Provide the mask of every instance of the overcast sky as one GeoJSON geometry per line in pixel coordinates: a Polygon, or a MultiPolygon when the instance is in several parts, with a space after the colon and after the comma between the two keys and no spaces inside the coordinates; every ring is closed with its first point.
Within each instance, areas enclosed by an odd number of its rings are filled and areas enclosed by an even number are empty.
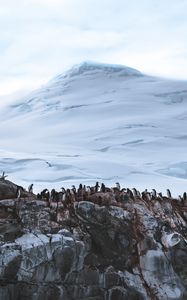
{"type": "Polygon", "coordinates": [[[0,0],[0,95],[9,94],[18,90],[31,89],[44,83],[57,74],[63,72],[74,64],[87,60],[111,63],[123,64],[137,69],[143,72],[174,78],[187,79],[187,0],[59,0],[0,0]]]}

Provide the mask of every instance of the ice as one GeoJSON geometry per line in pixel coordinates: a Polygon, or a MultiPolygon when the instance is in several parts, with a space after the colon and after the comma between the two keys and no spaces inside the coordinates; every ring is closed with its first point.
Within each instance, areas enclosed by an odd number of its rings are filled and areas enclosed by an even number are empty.
{"type": "Polygon", "coordinates": [[[185,128],[187,128],[187,95],[186,82],[163,79],[144,75],[137,71],[127,67],[86,62],[76,66],[65,73],[56,77],[43,87],[1,109],[0,120],[0,135],[1,139],[0,158],[0,172],[4,171],[8,174],[10,179],[25,187],[34,182],[34,192],[47,188],[58,188],[81,184],[92,185],[97,181],[104,182],[108,185],[114,185],[117,180],[123,186],[142,190],[155,188],[165,194],[166,188],[170,189],[173,195],[177,196],[186,190],[187,168],[186,152],[187,142],[185,128]]]}

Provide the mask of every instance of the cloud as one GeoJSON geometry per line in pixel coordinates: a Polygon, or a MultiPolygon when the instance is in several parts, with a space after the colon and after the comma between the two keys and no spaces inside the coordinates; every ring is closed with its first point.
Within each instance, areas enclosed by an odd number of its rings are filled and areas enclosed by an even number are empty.
{"type": "Polygon", "coordinates": [[[144,72],[165,76],[181,78],[187,78],[187,59],[186,54],[187,42],[184,37],[187,33],[187,0],[174,1],[150,0],[134,0],[130,1],[124,0],[26,0],[0,0],[0,34],[1,38],[0,51],[0,63],[1,67],[0,76],[3,80],[0,85],[0,93],[12,91],[23,86],[31,87],[46,81],[51,77],[62,72],[73,64],[86,60],[94,60],[128,65],[137,68],[144,72]],[[4,81],[4,88],[1,87],[4,81]]]}

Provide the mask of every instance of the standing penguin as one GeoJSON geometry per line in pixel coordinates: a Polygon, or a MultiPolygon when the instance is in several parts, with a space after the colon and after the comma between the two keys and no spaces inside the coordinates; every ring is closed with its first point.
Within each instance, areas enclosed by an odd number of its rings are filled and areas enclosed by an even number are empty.
{"type": "Polygon", "coordinates": [[[96,182],[95,187],[95,189],[94,187],[96,194],[99,190],[99,186],[100,188],[99,183],[100,182],[96,182]]]}
{"type": "Polygon", "coordinates": [[[119,182],[116,182],[116,188],[120,191],[121,188],[119,182]]]}
{"type": "Polygon", "coordinates": [[[132,192],[128,187],[127,190],[127,195],[132,199],[134,199],[134,196],[132,192]]]}
{"type": "Polygon", "coordinates": [[[17,200],[20,200],[21,194],[21,189],[22,188],[18,187],[17,188],[16,196],[17,200]]]}
{"type": "Polygon", "coordinates": [[[134,198],[138,197],[138,194],[136,188],[132,188],[132,190],[134,198]]]}
{"type": "Polygon", "coordinates": [[[168,198],[172,198],[171,193],[169,189],[165,190],[167,191],[167,196],[168,198]]]}
{"type": "Polygon", "coordinates": [[[186,201],[187,199],[187,193],[185,191],[183,194],[183,200],[186,201]]]}
{"type": "Polygon", "coordinates": [[[101,192],[104,193],[106,192],[106,188],[103,182],[101,185],[101,192]]]}
{"type": "Polygon", "coordinates": [[[28,188],[28,192],[31,193],[33,193],[33,184],[30,184],[28,188]]]}
{"type": "Polygon", "coordinates": [[[152,189],[152,197],[153,199],[157,197],[157,193],[155,189],[152,189]]]}
{"type": "Polygon", "coordinates": [[[162,200],[163,200],[163,196],[161,192],[157,194],[159,199],[162,200]]]}
{"type": "Polygon", "coordinates": [[[72,189],[71,189],[74,194],[75,196],[76,194],[76,189],[75,185],[72,185],[72,189]]]}

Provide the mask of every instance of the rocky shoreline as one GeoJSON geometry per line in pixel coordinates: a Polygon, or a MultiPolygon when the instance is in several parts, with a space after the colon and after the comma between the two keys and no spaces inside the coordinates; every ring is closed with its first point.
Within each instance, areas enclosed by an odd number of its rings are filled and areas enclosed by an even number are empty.
{"type": "Polygon", "coordinates": [[[63,190],[57,194],[46,191],[42,194],[36,195],[5,179],[0,179],[0,300],[7,300],[99,300],[119,300],[123,299],[134,300],[187,300],[187,228],[186,224],[187,216],[187,201],[184,195],[178,199],[145,191],[140,194],[136,190],[122,189],[118,186],[112,189],[104,186],[104,190],[96,186],[88,189],[81,185],[76,189],[63,190]]]}

